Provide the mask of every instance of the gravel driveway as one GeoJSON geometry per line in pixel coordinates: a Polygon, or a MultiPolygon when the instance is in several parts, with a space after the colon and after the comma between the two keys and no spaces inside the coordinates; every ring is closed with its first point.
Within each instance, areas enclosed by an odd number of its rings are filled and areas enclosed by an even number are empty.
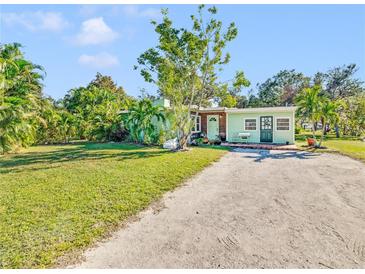
{"type": "Polygon", "coordinates": [[[314,154],[303,152],[279,151],[237,150],[227,154],[218,162],[209,167],[175,191],[167,194],[161,201],[139,215],[140,219],[115,233],[110,238],[84,253],[85,261],[74,267],[89,268],[365,268],[365,165],[347,157],[332,154],[314,154]]]}

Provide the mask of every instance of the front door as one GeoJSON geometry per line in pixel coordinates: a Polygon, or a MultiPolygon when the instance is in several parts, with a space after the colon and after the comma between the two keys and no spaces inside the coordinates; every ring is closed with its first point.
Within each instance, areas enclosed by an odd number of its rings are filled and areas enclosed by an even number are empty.
{"type": "Polygon", "coordinates": [[[273,117],[271,116],[261,116],[260,119],[260,142],[267,142],[272,143],[273,141],[273,117]]]}
{"type": "Polygon", "coordinates": [[[218,138],[219,134],[219,116],[217,115],[208,115],[207,118],[207,138],[210,140],[214,140],[218,138]]]}

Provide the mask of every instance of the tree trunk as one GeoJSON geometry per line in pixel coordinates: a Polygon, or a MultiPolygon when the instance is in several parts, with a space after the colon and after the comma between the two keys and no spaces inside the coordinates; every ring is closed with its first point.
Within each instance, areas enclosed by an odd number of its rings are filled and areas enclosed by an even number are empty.
{"type": "Polygon", "coordinates": [[[312,129],[313,139],[316,139],[315,134],[316,130],[315,125],[316,122],[312,122],[313,126],[312,124],[312,129]]]}
{"type": "Polygon", "coordinates": [[[335,126],[336,138],[339,138],[340,136],[338,123],[336,123],[335,126]]]}
{"type": "Polygon", "coordinates": [[[324,135],[326,132],[326,127],[324,126],[326,123],[326,122],[323,118],[322,120],[322,130],[321,139],[319,141],[318,147],[321,147],[322,145],[324,135]]]}
{"type": "Polygon", "coordinates": [[[323,127],[322,130],[322,132],[320,140],[318,146],[320,148],[322,144],[324,136],[326,129],[326,127],[323,127]]]}
{"type": "Polygon", "coordinates": [[[189,136],[185,134],[183,134],[179,140],[179,149],[182,150],[187,150],[187,145],[189,136]]]}

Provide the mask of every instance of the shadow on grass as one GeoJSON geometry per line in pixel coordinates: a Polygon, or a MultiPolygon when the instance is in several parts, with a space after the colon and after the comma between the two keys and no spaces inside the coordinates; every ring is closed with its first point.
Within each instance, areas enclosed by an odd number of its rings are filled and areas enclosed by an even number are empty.
{"type": "Polygon", "coordinates": [[[131,144],[97,143],[88,143],[80,145],[67,145],[57,146],[57,149],[48,151],[28,152],[0,159],[0,173],[13,173],[22,171],[26,166],[33,165],[26,170],[39,170],[59,167],[59,165],[49,166],[49,164],[53,164],[76,161],[89,160],[107,159],[128,160],[132,159],[156,157],[171,152],[163,150],[151,150],[150,148],[131,144]],[[41,166],[32,166],[40,164],[41,166]]]}
{"type": "MultiPolygon", "coordinates": [[[[326,141],[332,140],[341,141],[361,141],[361,139],[360,137],[352,136],[342,136],[337,138],[334,134],[328,134],[326,135],[325,135],[323,140],[326,141]]],[[[300,134],[295,134],[295,140],[298,141],[306,141],[307,138],[313,138],[313,134],[311,133],[302,133],[300,134]]],[[[321,134],[316,134],[315,136],[318,141],[321,138],[321,134]]]]}
{"type": "Polygon", "coordinates": [[[193,148],[198,147],[196,148],[212,149],[221,150],[228,151],[232,150],[232,148],[227,146],[215,145],[201,145],[197,146],[192,146],[193,148]]]}
{"type": "Polygon", "coordinates": [[[318,155],[309,152],[297,151],[277,151],[273,152],[269,150],[265,150],[245,149],[234,149],[233,152],[242,152],[248,154],[253,154],[251,155],[246,155],[242,157],[252,159],[256,162],[261,162],[266,159],[273,159],[277,160],[284,159],[288,159],[293,158],[303,160],[310,159],[315,157],[318,155]]]}

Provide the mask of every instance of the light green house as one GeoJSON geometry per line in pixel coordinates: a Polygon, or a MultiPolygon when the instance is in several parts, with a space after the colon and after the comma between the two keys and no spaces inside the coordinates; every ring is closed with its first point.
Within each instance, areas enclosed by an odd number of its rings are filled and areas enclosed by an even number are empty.
{"type": "Polygon", "coordinates": [[[269,107],[265,108],[256,108],[234,109],[225,109],[226,127],[226,141],[231,142],[266,143],[285,144],[293,144],[295,140],[295,107],[269,107]]]}
{"type": "MultiPolygon", "coordinates": [[[[294,144],[295,138],[295,115],[296,107],[291,106],[289,107],[274,107],[252,108],[234,108],[216,107],[202,108],[193,110],[194,115],[197,111],[198,115],[192,132],[196,134],[203,133],[209,140],[220,139],[225,142],[238,143],[260,143],[283,144],[294,144]]],[[[166,99],[160,99],[154,103],[170,109],[170,102],[166,99]]]]}

